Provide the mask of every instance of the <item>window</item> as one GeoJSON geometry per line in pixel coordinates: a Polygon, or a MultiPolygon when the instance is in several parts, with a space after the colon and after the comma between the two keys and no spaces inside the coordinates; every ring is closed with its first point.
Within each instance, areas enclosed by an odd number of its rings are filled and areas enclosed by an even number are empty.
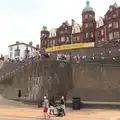
{"type": "Polygon", "coordinates": [[[28,45],[26,45],[26,50],[28,50],[28,45]]]}
{"type": "Polygon", "coordinates": [[[86,20],[88,18],[88,14],[86,14],[85,17],[86,20]]]}
{"type": "Polygon", "coordinates": [[[17,49],[19,49],[19,45],[17,45],[17,49]]]}
{"type": "Polygon", "coordinates": [[[61,34],[63,34],[63,31],[61,31],[61,34]]]}
{"type": "Polygon", "coordinates": [[[75,37],[74,35],[73,40],[76,40],[76,36],[75,37]]]}
{"type": "Polygon", "coordinates": [[[42,37],[44,37],[44,34],[42,34],[42,37]]]}
{"type": "Polygon", "coordinates": [[[88,26],[87,22],[85,25],[86,29],[88,26]]]}
{"type": "Polygon", "coordinates": [[[65,40],[65,38],[63,37],[61,37],[61,42],[64,42],[65,40]]]}
{"type": "Polygon", "coordinates": [[[64,29],[67,30],[67,28],[64,29]]]}
{"type": "Polygon", "coordinates": [[[114,28],[118,28],[118,22],[113,22],[113,26],[114,28]]]}
{"type": "Polygon", "coordinates": [[[112,27],[112,23],[109,23],[108,28],[111,28],[112,27]]]}
{"type": "Polygon", "coordinates": [[[47,40],[47,47],[51,46],[49,44],[49,40],[47,40]]]}
{"type": "Polygon", "coordinates": [[[73,33],[75,33],[75,27],[73,30],[73,33]]]}
{"type": "Polygon", "coordinates": [[[104,42],[104,38],[102,38],[102,42],[104,42]]]}
{"type": "Polygon", "coordinates": [[[101,35],[105,34],[104,33],[103,29],[102,31],[101,29],[101,35]]]}
{"type": "Polygon", "coordinates": [[[50,40],[50,46],[54,45],[53,44],[52,40],[50,40]]]}
{"type": "Polygon", "coordinates": [[[111,12],[113,10],[111,6],[110,9],[111,12]]]}
{"type": "Polygon", "coordinates": [[[119,32],[114,32],[114,38],[117,38],[115,39],[119,38],[119,32]]]}
{"type": "Polygon", "coordinates": [[[55,45],[55,40],[53,40],[53,45],[55,45]]]}
{"type": "Polygon", "coordinates": [[[47,42],[45,39],[44,44],[46,47],[47,42]]]}
{"type": "Polygon", "coordinates": [[[93,23],[91,23],[90,26],[91,27],[93,28],[93,23]]]}
{"type": "Polygon", "coordinates": [[[98,31],[98,36],[101,36],[101,31],[98,31]]]}
{"type": "Polygon", "coordinates": [[[69,42],[69,37],[65,37],[65,41],[68,42],[69,42]]]}
{"type": "Polygon", "coordinates": [[[115,14],[113,14],[113,18],[116,18],[118,16],[115,14]]]}
{"type": "Polygon", "coordinates": [[[109,39],[112,40],[113,38],[113,33],[109,33],[109,39]]]}
{"type": "Polygon", "coordinates": [[[10,47],[10,51],[12,51],[12,47],[10,47]]]}
{"type": "Polygon", "coordinates": [[[12,52],[10,52],[10,60],[12,57],[12,52]]]}
{"type": "Polygon", "coordinates": [[[94,17],[90,14],[89,17],[91,19],[94,17]]]}
{"type": "Polygon", "coordinates": [[[91,31],[91,38],[93,38],[93,33],[91,31]]]}
{"type": "Polygon", "coordinates": [[[15,57],[18,56],[20,56],[20,51],[21,50],[17,49],[15,51],[15,57]]]}
{"type": "Polygon", "coordinates": [[[87,32],[86,34],[86,38],[88,38],[89,34],[87,32]]]}
{"type": "Polygon", "coordinates": [[[78,35],[77,38],[78,42],[80,39],[80,37],[78,35]]]}

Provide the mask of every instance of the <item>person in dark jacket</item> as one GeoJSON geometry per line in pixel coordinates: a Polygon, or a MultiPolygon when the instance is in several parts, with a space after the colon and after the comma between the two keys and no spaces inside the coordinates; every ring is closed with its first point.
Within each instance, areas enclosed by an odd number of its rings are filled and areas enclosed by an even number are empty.
{"type": "Polygon", "coordinates": [[[66,115],[65,104],[64,96],[62,96],[61,99],[60,103],[62,110],[63,108],[64,115],[66,115]]]}
{"type": "Polygon", "coordinates": [[[54,110],[55,104],[55,100],[53,96],[52,99],[51,99],[49,104],[50,108],[50,115],[52,111],[53,115],[55,115],[54,110]]]}

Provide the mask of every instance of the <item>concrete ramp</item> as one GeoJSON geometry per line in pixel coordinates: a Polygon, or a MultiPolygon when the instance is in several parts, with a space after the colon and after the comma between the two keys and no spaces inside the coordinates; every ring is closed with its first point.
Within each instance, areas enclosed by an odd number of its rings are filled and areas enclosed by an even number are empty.
{"type": "Polygon", "coordinates": [[[3,67],[4,61],[2,60],[0,60],[0,69],[3,67]]]}
{"type": "Polygon", "coordinates": [[[26,108],[35,107],[37,106],[31,106],[24,104],[23,103],[12,100],[5,99],[4,96],[3,98],[1,94],[0,96],[0,106],[3,107],[17,107],[21,108],[28,107],[26,108]]]}

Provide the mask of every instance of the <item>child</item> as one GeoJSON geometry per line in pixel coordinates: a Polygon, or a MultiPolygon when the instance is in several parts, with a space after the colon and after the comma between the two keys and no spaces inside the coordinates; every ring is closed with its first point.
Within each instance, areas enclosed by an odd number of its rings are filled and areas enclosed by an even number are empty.
{"type": "Polygon", "coordinates": [[[48,114],[49,102],[46,96],[44,96],[44,98],[43,108],[44,116],[45,120],[47,116],[50,118],[50,115],[48,114]]]}

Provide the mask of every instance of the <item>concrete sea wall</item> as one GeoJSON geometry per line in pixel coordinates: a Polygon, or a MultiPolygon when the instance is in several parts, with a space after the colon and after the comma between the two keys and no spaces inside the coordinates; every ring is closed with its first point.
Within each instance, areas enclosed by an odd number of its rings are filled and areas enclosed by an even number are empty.
{"type": "Polygon", "coordinates": [[[68,100],[72,99],[72,97],[76,96],[80,96],[83,101],[103,101],[116,102],[120,101],[120,67],[118,66],[109,65],[91,64],[78,64],[62,63],[64,62],[45,60],[47,61],[35,61],[32,63],[25,66],[23,70],[19,70],[15,75],[10,77],[6,82],[9,81],[9,85],[5,87],[4,93],[5,97],[9,98],[10,99],[17,99],[18,97],[18,91],[21,90],[21,92],[22,98],[26,97],[24,98],[31,100],[42,100],[45,93],[48,93],[49,98],[50,98],[54,95],[58,100],[62,94],[66,96],[68,100]]]}

